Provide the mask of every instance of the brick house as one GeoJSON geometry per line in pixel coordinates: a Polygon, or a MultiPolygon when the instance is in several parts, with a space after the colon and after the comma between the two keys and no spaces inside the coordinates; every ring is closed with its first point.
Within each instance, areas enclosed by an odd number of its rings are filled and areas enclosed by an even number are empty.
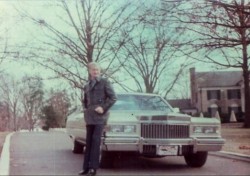
{"type": "Polygon", "coordinates": [[[202,112],[206,116],[210,117],[215,116],[216,111],[218,111],[223,121],[229,121],[229,118],[232,111],[234,112],[238,121],[242,121],[244,110],[244,89],[243,82],[242,71],[228,71],[206,72],[195,72],[195,68],[191,68],[190,71],[191,98],[191,105],[196,108],[198,112],[202,112]]]}

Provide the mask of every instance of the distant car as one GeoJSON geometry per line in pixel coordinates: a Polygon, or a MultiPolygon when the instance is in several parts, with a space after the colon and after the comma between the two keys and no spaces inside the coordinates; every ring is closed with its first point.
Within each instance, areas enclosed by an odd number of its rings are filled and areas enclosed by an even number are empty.
{"type": "MultiPolygon", "coordinates": [[[[100,161],[100,166],[104,168],[111,167],[113,166],[113,161],[117,154],[131,152],[147,157],[183,156],[187,164],[192,167],[200,167],[204,165],[207,159],[208,151],[220,151],[225,142],[225,141],[221,136],[221,122],[216,118],[192,117],[188,115],[177,113],[175,113],[173,108],[169,105],[167,101],[160,96],[155,94],[127,93],[117,94],[118,98],[117,101],[110,110],[110,116],[102,137],[102,141],[100,161]]],[[[82,153],[85,145],[86,128],[84,122],[82,109],[80,107],[67,117],[66,130],[68,134],[74,141],[73,153],[82,153]]]]}

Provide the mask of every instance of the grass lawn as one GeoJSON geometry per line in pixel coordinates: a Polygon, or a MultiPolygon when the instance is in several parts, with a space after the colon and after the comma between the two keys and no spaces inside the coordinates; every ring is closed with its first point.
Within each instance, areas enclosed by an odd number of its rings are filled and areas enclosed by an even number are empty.
{"type": "Polygon", "coordinates": [[[11,132],[0,132],[0,154],[1,154],[4,142],[5,142],[5,137],[11,132]]]}
{"type": "Polygon", "coordinates": [[[225,140],[226,138],[226,144],[224,145],[222,150],[230,152],[232,152],[250,155],[250,129],[242,128],[243,124],[244,123],[230,123],[228,124],[222,124],[222,136],[225,140]]]}

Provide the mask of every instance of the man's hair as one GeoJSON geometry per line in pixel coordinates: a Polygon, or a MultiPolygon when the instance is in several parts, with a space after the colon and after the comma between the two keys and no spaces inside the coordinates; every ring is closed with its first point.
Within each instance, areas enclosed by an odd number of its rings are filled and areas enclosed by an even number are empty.
{"type": "Polygon", "coordinates": [[[101,66],[96,62],[90,62],[89,64],[88,62],[87,68],[90,69],[92,67],[96,67],[100,69],[101,71],[101,66]]]}

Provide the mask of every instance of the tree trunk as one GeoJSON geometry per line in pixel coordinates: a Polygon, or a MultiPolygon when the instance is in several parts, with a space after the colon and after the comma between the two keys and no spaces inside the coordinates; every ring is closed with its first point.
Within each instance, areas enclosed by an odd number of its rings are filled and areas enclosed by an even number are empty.
{"type": "Polygon", "coordinates": [[[250,101],[249,86],[249,74],[247,73],[243,73],[244,77],[245,97],[244,96],[245,100],[245,114],[244,127],[249,128],[250,128],[250,101]]]}
{"type": "MultiPolygon", "coordinates": [[[[247,45],[248,47],[247,36],[246,34],[247,28],[245,27],[240,30],[240,31],[242,42],[242,46],[243,66],[242,64],[243,70],[244,87],[245,99],[245,114],[244,127],[246,128],[250,128],[250,100],[249,83],[249,77],[248,58],[247,45]]],[[[245,26],[245,22],[246,18],[244,14],[245,13],[240,13],[239,16],[241,26],[245,26]]],[[[242,3],[242,8],[244,11],[244,0],[242,0],[241,5],[242,3]]]]}
{"type": "Polygon", "coordinates": [[[244,83],[245,103],[245,114],[244,127],[249,128],[250,128],[250,100],[249,83],[249,73],[248,69],[247,54],[247,45],[244,45],[243,43],[243,75],[244,83]]]}
{"type": "Polygon", "coordinates": [[[87,53],[87,58],[88,62],[92,62],[93,60],[93,53],[94,47],[92,43],[92,29],[91,25],[89,21],[91,19],[87,19],[89,20],[86,20],[86,37],[87,53]]]}

